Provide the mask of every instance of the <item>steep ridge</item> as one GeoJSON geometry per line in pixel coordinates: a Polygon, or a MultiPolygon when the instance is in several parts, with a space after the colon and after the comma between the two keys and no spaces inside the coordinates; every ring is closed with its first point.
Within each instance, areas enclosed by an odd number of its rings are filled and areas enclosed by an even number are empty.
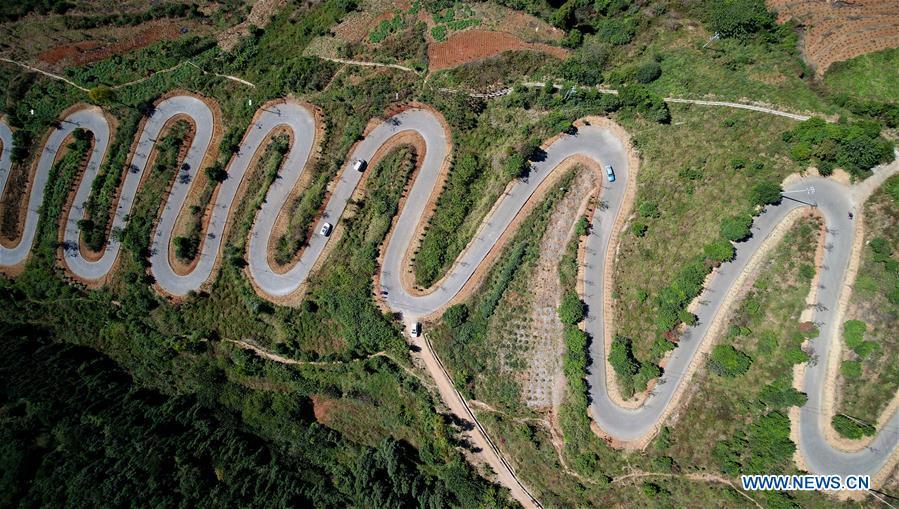
{"type": "MultiPolygon", "coordinates": [[[[899,438],[899,414],[893,414],[869,447],[852,452],[839,451],[828,442],[824,429],[830,420],[820,412],[825,386],[827,359],[839,338],[840,296],[852,282],[847,279],[856,229],[847,212],[856,209],[858,190],[821,177],[800,178],[788,184],[782,204],[768,207],[754,222],[752,238],[738,245],[736,260],[721,267],[701,295],[698,324],[687,329],[680,346],[672,354],[660,383],[642,406],[624,409],[609,396],[605,344],[611,328],[606,329],[608,277],[617,241],[616,223],[631,213],[627,191],[637,175],[629,143],[612,126],[582,124],[574,135],[561,135],[546,147],[546,157],[533,165],[528,177],[511,183],[483,222],[476,235],[441,282],[422,294],[406,287],[401,277],[427,208],[440,191],[441,174],[451,153],[448,135],[438,114],[423,108],[411,108],[376,126],[353,150],[334,186],[321,220],[336,224],[364,174],[349,169],[355,159],[369,160],[395,136],[412,132],[424,141],[426,153],[386,245],[379,279],[384,303],[408,323],[435,317],[479,279],[479,270],[488,265],[520,218],[561,167],[575,159],[588,160],[594,169],[612,164],[618,177],[615,183],[604,182],[600,197],[605,205],[596,212],[586,250],[584,296],[589,309],[586,327],[592,338],[590,380],[593,417],[603,432],[624,443],[635,443],[652,436],[676,403],[692,372],[701,344],[714,340],[716,322],[724,319],[729,308],[727,294],[738,290],[748,269],[794,211],[814,206],[827,224],[825,257],[819,275],[818,303],[813,318],[822,333],[809,344],[818,360],[807,367],[801,385],[810,398],[799,414],[799,449],[806,466],[815,473],[876,474],[890,468],[899,438]]],[[[279,274],[268,264],[268,243],[277,218],[303,171],[315,143],[315,118],[305,106],[290,102],[274,103],[259,109],[228,169],[229,177],[218,190],[198,263],[190,273],[178,276],[170,266],[167,254],[175,221],[186,197],[187,187],[208,150],[215,119],[207,103],[193,96],[175,96],[160,102],[142,130],[115,212],[114,226],[123,226],[156,138],[166,123],[177,116],[191,117],[197,129],[183,169],[189,176],[174,185],[154,233],[151,269],[162,291],[178,296],[200,288],[213,278],[230,214],[243,179],[258,150],[274,130],[285,127],[292,132],[293,143],[279,178],[271,188],[254,224],[249,241],[249,274],[261,292],[274,298],[295,293],[323,252],[329,237],[314,234],[295,266],[279,274]]],[[[17,247],[0,250],[0,265],[8,267],[23,263],[34,240],[38,214],[49,169],[66,136],[77,126],[93,131],[96,141],[85,176],[77,191],[76,204],[85,200],[109,139],[109,127],[98,109],[83,109],[72,114],[50,135],[39,159],[30,194],[25,228],[17,247]]],[[[119,246],[112,238],[99,262],[89,263],[76,254],[64,258],[69,269],[82,277],[95,280],[110,271],[119,246]]],[[[502,482],[527,506],[539,506],[492,445],[482,449],[502,482]]],[[[444,380],[455,395],[451,408],[468,408],[430,348],[425,348],[426,363],[435,379],[444,380]]],[[[10,130],[0,123],[0,183],[5,187],[9,169],[10,130]]],[[[66,242],[78,240],[77,221],[83,212],[75,205],[66,220],[66,242]]],[[[875,169],[875,180],[899,172],[899,162],[875,169]]],[[[481,427],[475,427],[484,442],[492,444],[481,427]]]]}

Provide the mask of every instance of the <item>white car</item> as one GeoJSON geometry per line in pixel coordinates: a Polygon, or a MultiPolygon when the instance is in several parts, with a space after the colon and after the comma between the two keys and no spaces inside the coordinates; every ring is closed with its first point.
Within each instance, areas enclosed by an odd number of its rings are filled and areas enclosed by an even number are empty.
{"type": "Polygon", "coordinates": [[[416,322],[411,325],[410,333],[412,337],[419,337],[421,334],[421,324],[418,322],[416,322]]]}
{"type": "Polygon", "coordinates": [[[614,182],[615,180],[615,174],[612,166],[611,165],[607,165],[606,164],[605,169],[607,176],[609,182],[614,182]]]}
{"type": "Polygon", "coordinates": [[[358,159],[353,163],[353,168],[355,171],[362,172],[364,171],[367,165],[366,161],[362,159],[358,159]]]}
{"type": "Polygon", "coordinates": [[[324,222],[326,223],[323,223],[319,231],[320,235],[327,237],[330,235],[332,229],[332,225],[330,223],[324,222]]]}

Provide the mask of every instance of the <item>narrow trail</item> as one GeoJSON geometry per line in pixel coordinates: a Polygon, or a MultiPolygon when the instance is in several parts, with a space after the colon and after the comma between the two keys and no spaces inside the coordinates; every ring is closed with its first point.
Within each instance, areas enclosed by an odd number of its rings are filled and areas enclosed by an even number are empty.
{"type": "Polygon", "coordinates": [[[113,90],[117,90],[145,82],[154,78],[158,75],[172,72],[186,65],[197,69],[205,75],[209,74],[236,82],[248,86],[252,88],[256,88],[256,84],[235,76],[216,73],[204,69],[190,60],[185,60],[175,65],[165,69],[157,71],[145,77],[128,82],[109,87],[113,90]]]}
{"type": "MultiPolygon", "coordinates": [[[[251,82],[236,76],[221,74],[206,70],[189,60],[185,60],[168,68],[156,71],[149,75],[141,78],[124,83],[115,85],[108,87],[112,90],[117,90],[139,84],[152,79],[159,75],[172,72],[186,65],[194,67],[204,74],[209,74],[226,79],[254,88],[257,86],[251,82]]],[[[41,69],[22,62],[17,61],[4,57],[0,57],[0,61],[9,63],[63,82],[75,88],[84,92],[89,92],[90,90],[62,76],[41,69]]]]}
{"type": "Polygon", "coordinates": [[[319,55],[313,55],[323,60],[350,65],[369,67],[376,67],[391,68],[417,74],[419,73],[411,68],[397,64],[363,61],[331,57],[327,57],[319,55]]]}
{"type": "MultiPolygon", "coordinates": [[[[671,103],[688,104],[723,107],[748,110],[784,117],[800,121],[808,120],[812,115],[800,114],[786,111],[761,104],[665,97],[664,101],[671,103]]],[[[171,72],[185,65],[189,65],[199,70],[204,74],[209,74],[236,82],[249,87],[256,88],[255,84],[240,77],[207,71],[190,60],[186,60],[168,68],[155,72],[149,76],[109,87],[113,90],[117,90],[138,84],[152,79],[158,75],[171,72]]],[[[391,68],[418,74],[416,70],[402,65],[385,63],[353,60],[314,55],[323,60],[350,65],[391,68]]],[[[0,56],[0,61],[7,62],[64,82],[84,92],[90,90],[62,76],[13,60],[0,56]]],[[[513,93],[513,88],[509,87],[492,92],[463,92],[472,97],[488,99],[501,97],[513,93]]],[[[617,95],[619,90],[603,88],[597,85],[595,89],[603,93],[617,95]]],[[[522,82],[525,87],[546,87],[545,83],[533,82],[522,82]]],[[[439,91],[457,93],[458,89],[440,88],[439,91]]],[[[561,85],[553,84],[553,88],[562,89],[561,85]]],[[[821,116],[830,121],[836,121],[831,117],[821,116]]]]}
{"type": "MultiPolygon", "coordinates": [[[[785,185],[789,198],[767,209],[754,221],[752,238],[736,245],[736,260],[721,266],[701,294],[697,325],[686,330],[653,393],[638,407],[622,407],[611,395],[605,338],[613,333],[609,312],[614,254],[622,224],[631,212],[639,161],[623,128],[604,118],[588,118],[576,122],[576,133],[559,135],[545,146],[545,159],[533,163],[528,179],[511,182],[445,277],[429,290],[414,290],[404,274],[409,270],[410,253],[448,174],[453,144],[440,113],[425,107],[411,107],[374,126],[351,151],[334,182],[315,231],[326,222],[337,226],[364,173],[351,167],[354,160],[363,159],[372,167],[399,140],[417,137],[426,151],[386,242],[378,275],[380,303],[408,324],[438,318],[444,309],[476,288],[519,225],[573,159],[588,161],[594,170],[611,164],[618,178],[614,183],[601,179],[599,199],[607,205],[594,214],[584,253],[584,297],[589,309],[585,327],[592,338],[589,357],[596,360],[588,372],[593,419],[601,430],[622,444],[640,443],[651,437],[680,400],[700,353],[717,339],[717,332],[747,274],[795,213],[814,208],[827,226],[827,249],[818,273],[821,285],[812,319],[820,325],[821,335],[809,343],[820,361],[806,367],[800,386],[810,397],[798,413],[798,447],[807,469],[814,473],[879,475],[895,466],[899,429],[899,412],[894,413],[867,448],[848,453],[832,446],[823,431],[830,421],[819,412],[827,380],[826,361],[840,339],[839,314],[842,291],[854,278],[847,270],[857,229],[847,215],[880,182],[899,171],[899,161],[875,169],[873,183],[850,187],[822,177],[799,178],[785,185]]],[[[248,185],[245,178],[264,145],[276,132],[289,131],[293,140],[278,179],[266,192],[265,204],[257,213],[248,241],[246,274],[261,297],[274,301],[295,295],[326,252],[329,234],[314,233],[293,266],[274,268],[270,262],[270,242],[278,216],[282,213],[317,144],[317,116],[304,104],[287,100],[269,102],[258,110],[209,207],[197,261],[185,270],[171,266],[173,230],[195,178],[217,146],[218,109],[211,100],[181,94],[161,100],[142,124],[115,206],[113,228],[123,228],[162,130],[174,118],[187,118],[196,130],[151,238],[150,270],[161,293],[176,297],[212,287],[234,211],[248,185]]],[[[70,113],[48,136],[32,176],[24,223],[18,242],[0,246],[0,270],[12,273],[26,262],[37,234],[37,226],[50,169],[68,135],[78,127],[93,132],[95,144],[70,209],[62,211],[65,245],[79,246],[82,210],[109,143],[110,131],[106,115],[93,106],[70,113]]],[[[457,389],[426,335],[410,339],[449,410],[472,424],[468,436],[502,483],[524,507],[541,507],[486,432],[457,389]]],[[[62,266],[82,281],[100,285],[114,267],[121,245],[111,237],[99,257],[87,256],[78,248],[59,251],[62,266]]],[[[0,193],[6,186],[11,166],[12,131],[0,122],[0,193]]]]}
{"type": "Polygon", "coordinates": [[[740,489],[731,481],[722,477],[712,474],[700,473],[680,474],[641,472],[638,471],[615,478],[611,484],[620,484],[624,482],[635,481],[647,478],[679,478],[693,481],[710,482],[718,483],[727,485],[737,493],[753,503],[758,509],[764,509],[761,505],[747,493],[740,489]]]}
{"type": "Polygon", "coordinates": [[[81,86],[62,76],[40,69],[24,63],[9,59],[4,57],[0,57],[0,61],[6,62],[12,64],[22,67],[26,69],[63,82],[80,90],[86,92],[90,90],[81,86]]]}
{"type": "Polygon", "coordinates": [[[304,361],[285,357],[267,350],[256,344],[245,340],[223,339],[222,341],[235,345],[243,349],[251,350],[260,357],[278,363],[286,365],[326,367],[331,366],[339,366],[368,361],[375,358],[382,357],[388,359],[408,374],[421,382],[425,387],[432,388],[433,384],[420,375],[420,374],[397,359],[387,351],[381,351],[362,357],[345,361],[304,361]]]}
{"type": "MultiPolygon", "coordinates": [[[[772,115],[785,117],[794,120],[801,121],[808,120],[812,116],[782,110],[765,105],[749,103],[692,99],[683,98],[665,97],[664,101],[670,103],[689,104],[749,110],[772,115]]],[[[511,86],[491,92],[461,92],[473,97],[487,99],[499,98],[515,92],[511,86]]],[[[619,91],[614,89],[603,88],[597,85],[596,87],[589,87],[583,86],[578,88],[588,89],[592,88],[602,93],[614,95],[618,95],[619,91]]],[[[546,83],[534,82],[523,82],[522,85],[526,87],[542,88],[546,87],[546,83]]],[[[461,91],[442,87],[439,91],[454,93],[458,93],[461,91]]],[[[553,88],[561,90],[563,85],[553,84],[553,88]]],[[[835,119],[826,117],[828,121],[835,121],[835,119]]]]}

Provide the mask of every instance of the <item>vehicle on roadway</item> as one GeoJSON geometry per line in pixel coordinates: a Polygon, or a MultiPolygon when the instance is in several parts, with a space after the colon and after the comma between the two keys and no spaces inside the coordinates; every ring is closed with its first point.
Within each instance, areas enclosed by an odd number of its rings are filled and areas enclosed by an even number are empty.
{"type": "Polygon", "coordinates": [[[412,337],[419,337],[421,334],[421,324],[418,322],[414,322],[411,326],[410,333],[412,337]]]}
{"type": "Polygon", "coordinates": [[[359,172],[363,172],[367,166],[367,162],[363,159],[356,159],[353,165],[353,169],[359,172]]]}
{"type": "Polygon", "coordinates": [[[327,237],[330,235],[332,229],[332,225],[330,223],[326,222],[324,223],[323,223],[319,231],[320,235],[327,237]]]}
{"type": "Polygon", "coordinates": [[[615,174],[612,166],[611,165],[607,165],[606,164],[605,169],[607,176],[609,182],[614,182],[615,180],[615,174]]]}

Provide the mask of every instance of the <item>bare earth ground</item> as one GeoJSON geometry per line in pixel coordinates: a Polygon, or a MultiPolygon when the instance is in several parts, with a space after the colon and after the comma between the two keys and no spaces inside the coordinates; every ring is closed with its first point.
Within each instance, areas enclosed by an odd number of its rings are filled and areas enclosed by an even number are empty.
{"type": "Polygon", "coordinates": [[[58,45],[40,52],[36,57],[42,62],[60,68],[72,66],[77,66],[101,60],[117,54],[123,54],[143,48],[162,40],[171,40],[179,37],[182,28],[194,27],[196,23],[187,21],[174,23],[170,20],[158,20],[136,27],[132,27],[127,32],[123,32],[121,36],[113,40],[94,39],[58,45]]]}
{"type": "Polygon", "coordinates": [[[560,47],[539,43],[528,43],[509,33],[480,30],[467,30],[450,36],[443,42],[430,43],[428,49],[429,69],[433,71],[451,68],[469,62],[486,58],[506,51],[517,50],[529,50],[541,52],[560,59],[567,57],[568,51],[560,47]]]}

